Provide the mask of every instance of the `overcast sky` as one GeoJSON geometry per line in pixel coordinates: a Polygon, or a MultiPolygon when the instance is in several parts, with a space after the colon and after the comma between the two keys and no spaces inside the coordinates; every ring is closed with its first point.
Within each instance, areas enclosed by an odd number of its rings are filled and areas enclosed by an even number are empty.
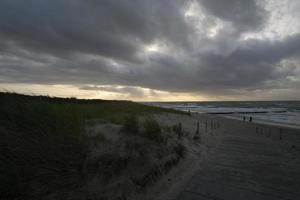
{"type": "Polygon", "coordinates": [[[148,100],[257,100],[300,99],[300,0],[137,0],[0,0],[0,89],[28,93],[85,98],[148,100]]]}

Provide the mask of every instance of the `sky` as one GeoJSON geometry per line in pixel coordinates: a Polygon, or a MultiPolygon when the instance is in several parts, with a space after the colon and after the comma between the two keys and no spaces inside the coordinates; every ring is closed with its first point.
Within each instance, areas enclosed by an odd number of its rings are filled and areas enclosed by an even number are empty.
{"type": "Polygon", "coordinates": [[[0,90],[31,94],[39,94],[66,97],[112,99],[125,99],[137,101],[211,101],[234,100],[300,100],[300,0],[154,0],[4,0],[0,0],[0,90]]]}

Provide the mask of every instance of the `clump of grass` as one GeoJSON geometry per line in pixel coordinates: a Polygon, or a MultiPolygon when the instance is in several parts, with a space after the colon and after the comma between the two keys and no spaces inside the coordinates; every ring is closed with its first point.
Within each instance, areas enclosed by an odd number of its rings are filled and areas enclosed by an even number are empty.
{"type": "Polygon", "coordinates": [[[143,129],[140,128],[139,121],[138,117],[135,115],[128,115],[124,120],[121,132],[132,135],[134,135],[145,138],[152,141],[159,143],[165,142],[165,138],[162,133],[161,128],[157,121],[152,117],[147,115],[146,119],[144,119],[142,123],[143,129]]]}
{"type": "Polygon", "coordinates": [[[165,137],[163,137],[163,135],[161,131],[161,128],[156,120],[151,117],[149,117],[145,119],[143,124],[144,128],[144,136],[149,139],[156,142],[161,143],[163,143],[165,141],[165,137]]]}
{"type": "Polygon", "coordinates": [[[136,115],[131,114],[131,115],[126,116],[124,119],[123,126],[121,131],[126,133],[129,134],[138,134],[139,132],[139,123],[138,119],[136,115]]]}

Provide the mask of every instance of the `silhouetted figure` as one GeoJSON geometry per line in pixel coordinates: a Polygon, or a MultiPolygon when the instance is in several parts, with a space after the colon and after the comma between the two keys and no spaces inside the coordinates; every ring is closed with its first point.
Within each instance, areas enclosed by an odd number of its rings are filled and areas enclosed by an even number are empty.
{"type": "Polygon", "coordinates": [[[245,115],[243,118],[243,121],[247,120],[246,119],[245,115]]]}
{"type": "Polygon", "coordinates": [[[250,116],[249,121],[250,122],[252,122],[252,116],[250,116]]]}

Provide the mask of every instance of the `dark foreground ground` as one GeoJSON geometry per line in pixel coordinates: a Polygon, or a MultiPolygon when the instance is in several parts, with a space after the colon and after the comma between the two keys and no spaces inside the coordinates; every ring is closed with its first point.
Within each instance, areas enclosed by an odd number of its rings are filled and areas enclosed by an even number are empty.
{"type": "Polygon", "coordinates": [[[30,96],[0,92],[0,200],[11,200],[43,199],[52,200],[63,199],[90,200],[127,199],[131,196],[142,193],[151,185],[155,184],[157,180],[173,168],[183,157],[184,149],[181,138],[173,137],[174,131],[163,132],[158,123],[151,116],[155,114],[172,113],[187,115],[187,113],[148,106],[128,101],[79,100],[74,98],[54,98],[42,96],[30,96]]]}
{"type": "Polygon", "coordinates": [[[233,199],[300,199],[300,130],[246,122],[210,115],[190,114],[177,111],[152,107],[125,101],[112,101],[67,99],[44,97],[34,97],[0,92],[0,199],[10,200],[42,199],[49,200],[59,199],[94,200],[150,200],[233,199]]]}

